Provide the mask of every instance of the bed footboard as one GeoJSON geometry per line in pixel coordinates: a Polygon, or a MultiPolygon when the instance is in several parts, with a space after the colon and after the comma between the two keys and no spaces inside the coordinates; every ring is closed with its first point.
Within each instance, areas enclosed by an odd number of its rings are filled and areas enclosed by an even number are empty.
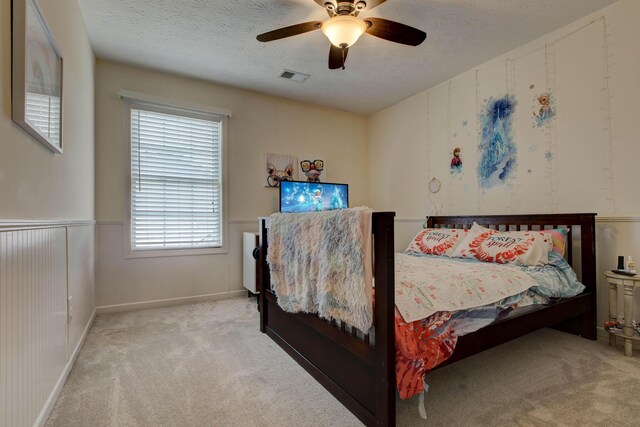
{"type": "Polygon", "coordinates": [[[371,334],[363,335],[347,325],[329,322],[308,314],[293,314],[285,312],[277,305],[277,299],[270,287],[270,277],[266,259],[268,249],[267,234],[267,219],[261,219],[261,242],[260,261],[262,268],[262,288],[260,294],[260,329],[270,337],[367,426],[395,426],[395,366],[394,313],[394,212],[389,212],[373,213],[372,219],[374,276],[376,286],[374,312],[375,337],[371,334]]]}

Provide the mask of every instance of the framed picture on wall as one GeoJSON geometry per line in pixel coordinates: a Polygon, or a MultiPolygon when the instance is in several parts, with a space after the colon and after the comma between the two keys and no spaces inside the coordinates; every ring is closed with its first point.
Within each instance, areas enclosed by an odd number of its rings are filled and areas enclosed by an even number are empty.
{"type": "Polygon", "coordinates": [[[297,161],[297,157],[285,154],[265,153],[265,170],[266,174],[264,183],[265,187],[279,187],[279,182],[285,180],[290,181],[294,181],[298,179],[297,161]]]}
{"type": "Polygon", "coordinates": [[[63,60],[62,55],[46,23],[36,0],[12,0],[12,120],[54,153],[62,153],[62,86],[63,60]]]}

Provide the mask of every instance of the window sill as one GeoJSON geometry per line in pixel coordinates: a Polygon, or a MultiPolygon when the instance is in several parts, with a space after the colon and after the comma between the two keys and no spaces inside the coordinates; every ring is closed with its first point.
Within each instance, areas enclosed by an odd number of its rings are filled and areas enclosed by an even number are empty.
{"type": "Polygon", "coordinates": [[[221,255],[228,254],[228,250],[223,247],[221,248],[213,248],[191,249],[178,249],[156,250],[146,250],[130,251],[125,255],[125,259],[146,258],[177,257],[175,256],[190,256],[213,255],[221,255]]]}

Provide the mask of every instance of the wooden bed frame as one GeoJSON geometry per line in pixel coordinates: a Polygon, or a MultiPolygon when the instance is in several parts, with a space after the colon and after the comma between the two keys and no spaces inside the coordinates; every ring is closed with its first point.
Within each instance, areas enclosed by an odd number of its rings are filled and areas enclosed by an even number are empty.
{"type": "MultiPolygon", "coordinates": [[[[278,307],[276,295],[271,291],[269,271],[266,261],[268,219],[261,219],[260,281],[262,287],[259,300],[260,316],[260,330],[269,336],[367,426],[395,426],[396,383],[395,378],[394,295],[394,212],[373,213],[372,229],[374,248],[375,307],[374,318],[375,332],[364,336],[347,326],[321,319],[314,315],[286,313],[278,307]]],[[[544,327],[552,327],[596,340],[596,274],[595,251],[595,214],[546,214],[542,215],[459,216],[441,216],[428,218],[427,227],[469,228],[474,221],[489,228],[517,230],[570,227],[567,260],[574,267],[579,259],[578,277],[587,289],[581,294],[519,315],[515,313],[473,333],[460,337],[453,355],[442,366],[467,357],[544,327]],[[579,237],[579,254],[574,254],[573,241],[579,237]]]]}

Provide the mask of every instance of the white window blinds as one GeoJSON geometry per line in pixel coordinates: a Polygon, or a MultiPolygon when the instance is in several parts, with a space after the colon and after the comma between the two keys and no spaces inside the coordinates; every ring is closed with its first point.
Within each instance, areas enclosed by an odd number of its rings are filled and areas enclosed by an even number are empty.
{"type": "Polygon", "coordinates": [[[52,96],[29,92],[25,92],[25,112],[27,120],[31,126],[35,128],[38,132],[50,141],[56,147],[61,148],[60,139],[60,125],[61,121],[60,114],[60,98],[52,96]]]}
{"type": "Polygon", "coordinates": [[[177,112],[169,109],[133,104],[131,111],[131,250],[149,250],[197,248],[214,248],[222,246],[222,118],[214,115],[177,112]]]}

